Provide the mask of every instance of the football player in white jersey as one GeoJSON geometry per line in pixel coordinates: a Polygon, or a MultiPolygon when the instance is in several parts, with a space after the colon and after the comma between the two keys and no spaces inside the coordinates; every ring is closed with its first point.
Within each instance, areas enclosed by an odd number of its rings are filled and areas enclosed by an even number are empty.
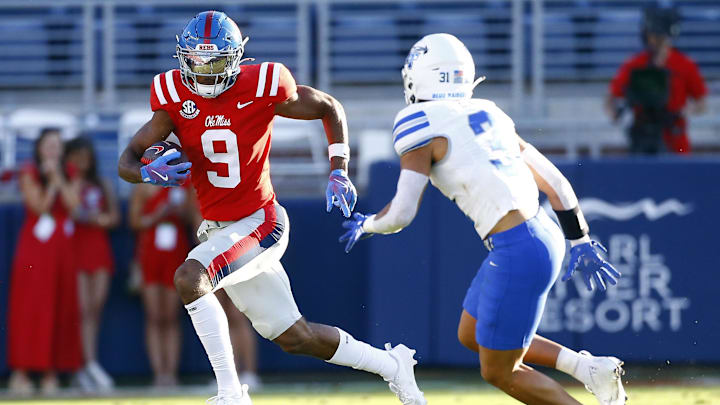
{"type": "Polygon", "coordinates": [[[599,253],[606,248],[588,237],[588,228],[571,185],[554,165],[532,146],[517,135],[512,119],[491,101],[471,98],[473,89],[483,78],[473,82],[475,71],[472,57],[463,43],[450,34],[433,34],[424,37],[412,47],[402,70],[407,106],[396,117],[393,132],[394,147],[400,157],[402,168],[394,198],[382,211],[373,215],[357,214],[342,225],[349,229],[340,239],[348,252],[359,239],[377,233],[397,233],[413,220],[428,180],[459,207],[474,223],[477,232],[490,252],[467,291],[458,330],[459,341],[478,354],[484,379],[525,404],[580,404],[555,381],[526,365],[530,363],[555,368],[571,375],[584,384],[602,405],[622,405],[627,400],[621,379],[623,362],[613,357],[596,357],[587,352],[576,352],[536,335],[548,292],[558,277],[565,252],[564,235],[572,244],[570,266],[562,280],[567,280],[575,273],[582,274],[588,289],[606,289],[606,281],[614,285],[620,274],[599,253]],[[539,190],[546,194],[559,220],[563,232],[539,206],[539,190]]]}

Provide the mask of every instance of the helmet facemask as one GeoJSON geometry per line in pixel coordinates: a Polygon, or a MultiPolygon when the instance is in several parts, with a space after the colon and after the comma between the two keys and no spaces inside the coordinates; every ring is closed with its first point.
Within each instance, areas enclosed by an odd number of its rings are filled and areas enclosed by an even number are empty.
{"type": "Polygon", "coordinates": [[[413,81],[413,74],[412,70],[413,64],[419,57],[428,51],[427,47],[423,46],[419,46],[416,44],[410,51],[406,59],[403,67],[401,71],[404,87],[405,100],[408,105],[415,103],[418,101],[416,94],[416,85],[413,81]]]}
{"type": "Polygon", "coordinates": [[[409,70],[405,65],[401,71],[403,80],[405,100],[407,105],[417,102],[417,99],[415,95],[414,87],[409,70]]]}
{"type": "Polygon", "coordinates": [[[215,44],[197,44],[196,49],[182,48],[178,45],[176,55],[180,63],[181,76],[184,84],[193,92],[203,97],[210,98],[216,97],[231,87],[240,71],[239,67],[244,50],[244,46],[249,38],[245,37],[238,48],[218,50],[215,44]]]}

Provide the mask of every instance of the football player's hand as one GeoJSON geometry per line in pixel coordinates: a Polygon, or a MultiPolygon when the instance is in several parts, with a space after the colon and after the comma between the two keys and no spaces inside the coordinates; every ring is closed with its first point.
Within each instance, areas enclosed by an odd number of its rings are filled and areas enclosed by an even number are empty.
{"type": "Polygon", "coordinates": [[[344,221],[342,225],[345,228],[349,230],[339,238],[339,242],[347,241],[345,248],[345,252],[348,253],[357,241],[374,235],[371,233],[365,233],[362,226],[368,216],[360,213],[355,213],[352,219],[344,221]]]}
{"type": "Polygon", "coordinates": [[[570,261],[568,270],[562,278],[562,281],[568,281],[577,271],[581,274],[588,290],[592,291],[595,286],[604,291],[606,290],[606,281],[613,285],[617,285],[617,279],[622,276],[614,267],[601,256],[600,251],[607,253],[607,249],[597,241],[591,240],[591,241],[579,244],[571,248],[570,253],[570,261]]]}
{"type": "Polygon", "coordinates": [[[357,191],[344,170],[340,169],[335,169],[330,173],[328,185],[326,191],[326,209],[329,213],[332,209],[333,205],[338,207],[346,218],[350,217],[351,213],[354,208],[357,201],[357,191]]]}
{"type": "Polygon", "coordinates": [[[168,162],[180,157],[181,153],[177,151],[172,153],[165,155],[159,157],[150,163],[144,166],[140,169],[143,182],[168,187],[179,186],[186,180],[189,175],[189,170],[192,165],[188,162],[180,163],[176,165],[169,165],[168,162]]]}

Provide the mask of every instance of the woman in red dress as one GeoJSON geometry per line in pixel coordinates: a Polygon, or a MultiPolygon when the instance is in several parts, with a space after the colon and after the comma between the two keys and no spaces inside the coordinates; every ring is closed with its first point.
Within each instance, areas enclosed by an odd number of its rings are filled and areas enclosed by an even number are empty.
{"type": "Polygon", "coordinates": [[[173,280],[175,271],[185,260],[190,248],[184,218],[192,218],[194,210],[188,187],[164,188],[143,184],[135,186],[131,196],[129,214],[131,227],[138,232],[137,257],[142,273],[142,294],[146,315],[146,339],[148,352],[156,386],[166,387],[176,385],[180,346],[180,331],[178,319],[178,312],[181,303],[174,286],[173,280]]]}
{"type": "Polygon", "coordinates": [[[77,375],[78,384],[86,391],[110,391],[114,385],[113,379],[107,374],[97,361],[97,339],[102,311],[108,294],[113,268],[113,261],[108,234],[108,230],[116,226],[119,221],[119,211],[117,202],[109,184],[98,176],[96,159],[93,145],[89,138],[81,136],[71,140],[65,146],[65,157],[66,167],[74,172],[72,183],[81,200],[79,206],[71,213],[76,224],[73,243],[76,268],[78,272],[78,295],[81,317],[83,350],[85,366],[77,375]]]}
{"type": "Polygon", "coordinates": [[[73,372],[82,365],[76,287],[76,275],[71,248],[71,239],[74,229],[74,225],[69,215],[79,204],[79,197],[68,181],[61,165],[62,145],[59,130],[45,129],[34,144],[34,161],[22,169],[19,182],[26,210],[25,219],[20,232],[12,269],[8,314],[8,364],[13,371],[9,385],[12,393],[20,395],[31,395],[34,389],[28,371],[43,372],[41,387],[43,393],[52,394],[57,391],[58,383],[56,372],[61,371],[73,372]]]}

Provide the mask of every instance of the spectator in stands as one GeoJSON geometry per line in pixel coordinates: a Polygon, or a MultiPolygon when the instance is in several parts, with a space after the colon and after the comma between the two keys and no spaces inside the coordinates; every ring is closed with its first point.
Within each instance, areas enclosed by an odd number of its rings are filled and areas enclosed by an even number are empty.
{"type": "Polygon", "coordinates": [[[194,205],[189,186],[173,188],[163,188],[141,183],[133,189],[130,202],[129,215],[131,227],[138,232],[137,260],[142,272],[142,294],[146,317],[146,339],[147,349],[154,376],[154,385],[158,387],[169,387],[177,385],[177,376],[181,339],[178,316],[181,302],[174,286],[173,279],[175,271],[184,261],[190,249],[189,235],[186,231],[188,224],[185,219],[193,217],[194,205]]]}
{"type": "Polygon", "coordinates": [[[110,184],[98,176],[95,152],[91,140],[86,137],[78,137],[65,144],[65,164],[73,179],[72,184],[80,198],[80,203],[72,213],[76,224],[73,242],[76,268],[78,272],[78,298],[81,309],[83,349],[85,366],[76,376],[78,384],[86,391],[111,391],[114,385],[112,378],[107,374],[97,361],[97,341],[101,314],[108,294],[113,267],[113,260],[107,231],[119,223],[119,212],[118,205],[110,184]]]}
{"type": "MultiPolygon", "coordinates": [[[[250,392],[257,392],[262,388],[262,384],[257,372],[257,336],[249,321],[246,316],[235,307],[223,288],[215,293],[223,308],[227,317],[230,330],[230,334],[239,380],[241,384],[248,384],[250,392]]],[[[216,382],[213,380],[211,385],[216,386],[216,382]]]]}
{"type": "Polygon", "coordinates": [[[645,10],[641,30],[645,50],[633,56],[621,66],[616,76],[610,84],[610,92],[606,101],[606,109],[613,120],[617,121],[623,109],[620,99],[624,98],[628,107],[633,109],[634,119],[629,131],[630,149],[631,153],[656,154],[664,150],[675,153],[685,154],[690,153],[691,149],[687,133],[687,125],[684,111],[689,96],[695,100],[691,112],[699,113],[705,110],[706,86],[697,66],[693,61],[680,51],[672,47],[672,41],[678,31],[678,14],[672,9],[649,8],[645,10]]]}
{"type": "Polygon", "coordinates": [[[42,394],[51,395],[57,392],[58,386],[57,372],[74,372],[82,365],[82,357],[77,296],[77,280],[72,251],[71,238],[74,231],[74,225],[70,215],[80,204],[80,199],[68,180],[67,173],[62,164],[62,143],[59,130],[45,128],[35,142],[33,161],[22,168],[19,181],[21,194],[26,210],[25,219],[20,232],[12,269],[8,311],[8,365],[13,371],[9,385],[11,393],[18,395],[31,395],[35,390],[27,372],[42,372],[41,388],[42,394]]]}

